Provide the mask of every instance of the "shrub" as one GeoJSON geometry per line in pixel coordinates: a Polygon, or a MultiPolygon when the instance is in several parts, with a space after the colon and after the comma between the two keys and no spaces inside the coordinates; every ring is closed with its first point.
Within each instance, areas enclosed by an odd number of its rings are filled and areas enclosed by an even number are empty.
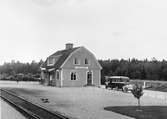
{"type": "Polygon", "coordinates": [[[136,83],[133,87],[132,91],[131,91],[134,97],[137,98],[138,102],[138,107],[140,110],[140,100],[141,96],[145,93],[143,93],[143,89],[141,85],[137,84],[136,83]]]}

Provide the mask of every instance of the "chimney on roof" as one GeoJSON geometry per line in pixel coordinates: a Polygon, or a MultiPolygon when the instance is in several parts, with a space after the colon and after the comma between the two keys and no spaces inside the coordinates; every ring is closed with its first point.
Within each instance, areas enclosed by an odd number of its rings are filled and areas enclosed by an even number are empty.
{"type": "Polygon", "coordinates": [[[67,43],[66,46],[66,50],[71,49],[73,48],[73,44],[71,43],[67,43]]]}

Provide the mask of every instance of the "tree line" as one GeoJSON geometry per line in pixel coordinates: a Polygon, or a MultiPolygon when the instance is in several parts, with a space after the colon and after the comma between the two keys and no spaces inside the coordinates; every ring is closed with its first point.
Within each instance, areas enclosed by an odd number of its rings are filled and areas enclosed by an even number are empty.
{"type": "Polygon", "coordinates": [[[134,58],[133,59],[123,60],[125,59],[117,60],[119,59],[109,60],[99,60],[99,62],[101,65],[103,69],[102,70],[102,78],[101,83],[104,84],[104,76],[111,76],[115,75],[120,76],[127,76],[131,78],[132,79],[150,80],[158,80],[167,81],[167,61],[165,60],[159,61],[154,58],[150,61],[146,60],[148,59],[143,60],[139,60],[134,58]]]}
{"type": "MultiPolygon", "coordinates": [[[[135,58],[131,59],[125,60],[124,59],[118,60],[119,59],[105,60],[98,60],[102,67],[103,68],[101,72],[102,78],[101,83],[104,84],[104,76],[115,76],[113,75],[122,76],[127,76],[131,78],[132,79],[151,80],[158,80],[167,81],[167,61],[165,60],[159,61],[154,58],[151,60],[150,61],[146,59],[144,60],[133,59],[135,58]]],[[[4,64],[0,66],[0,74],[1,78],[4,77],[12,76],[22,73],[20,74],[29,75],[38,75],[39,78],[40,76],[40,65],[44,62],[41,60],[38,62],[33,61],[30,63],[22,63],[18,61],[16,63],[14,60],[8,63],[4,63],[4,64]]]]}
{"type": "Polygon", "coordinates": [[[11,62],[5,63],[2,65],[0,65],[0,78],[3,79],[13,79],[18,75],[23,76],[21,77],[28,79],[26,80],[31,79],[32,81],[32,77],[40,78],[40,65],[44,62],[41,60],[38,62],[33,61],[30,63],[22,63],[18,61],[15,62],[13,59],[11,62]]]}

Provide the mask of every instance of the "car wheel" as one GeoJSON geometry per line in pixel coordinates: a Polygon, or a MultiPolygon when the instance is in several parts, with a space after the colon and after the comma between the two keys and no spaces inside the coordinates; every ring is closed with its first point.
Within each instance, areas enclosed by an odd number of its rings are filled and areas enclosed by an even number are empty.
{"type": "Polygon", "coordinates": [[[128,88],[126,87],[124,87],[123,90],[124,92],[128,92],[128,88]]]}

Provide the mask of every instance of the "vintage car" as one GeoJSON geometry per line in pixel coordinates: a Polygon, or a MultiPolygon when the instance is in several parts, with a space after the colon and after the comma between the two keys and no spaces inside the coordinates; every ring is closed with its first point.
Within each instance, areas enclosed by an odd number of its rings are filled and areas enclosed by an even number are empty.
{"type": "Polygon", "coordinates": [[[124,86],[123,87],[123,92],[128,92],[133,90],[134,86],[134,84],[128,84],[124,86]]]}
{"type": "Polygon", "coordinates": [[[130,78],[129,80],[129,77],[121,76],[105,76],[105,81],[106,89],[109,88],[118,90],[122,90],[122,91],[126,92],[130,90],[131,90],[132,87],[130,83],[129,85],[130,78]]]}

